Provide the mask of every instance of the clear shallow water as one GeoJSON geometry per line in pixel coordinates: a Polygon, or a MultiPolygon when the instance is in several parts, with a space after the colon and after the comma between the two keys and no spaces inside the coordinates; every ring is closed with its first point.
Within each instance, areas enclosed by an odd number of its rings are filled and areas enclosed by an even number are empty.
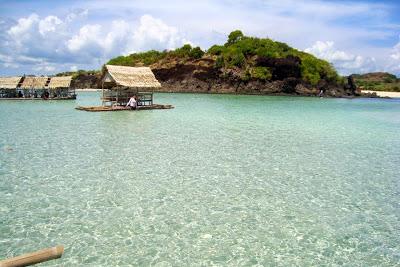
{"type": "Polygon", "coordinates": [[[0,259],[59,244],[66,248],[63,258],[43,265],[80,266],[152,265],[157,266],[258,266],[309,266],[332,265],[363,266],[400,266],[400,100],[363,100],[180,94],[156,94],[156,102],[175,105],[176,109],[134,112],[90,113],[73,110],[76,105],[98,104],[99,93],[80,93],[77,101],[51,102],[0,102],[0,259]]]}

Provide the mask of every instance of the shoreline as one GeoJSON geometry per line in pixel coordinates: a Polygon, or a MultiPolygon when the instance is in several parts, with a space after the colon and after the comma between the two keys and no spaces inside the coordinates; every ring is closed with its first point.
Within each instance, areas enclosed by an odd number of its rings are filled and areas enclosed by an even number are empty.
{"type": "MultiPolygon", "coordinates": [[[[360,92],[365,93],[375,93],[380,97],[400,98],[400,92],[377,91],[370,90],[363,90],[360,92]]],[[[76,92],[101,92],[102,89],[86,88],[82,89],[75,89],[76,92]]],[[[280,94],[273,94],[271,95],[278,96],[303,96],[308,97],[310,96],[300,95],[280,94]]],[[[175,92],[171,92],[155,91],[155,93],[177,93],[175,92]]],[[[178,92],[181,93],[200,93],[198,92],[178,92]]],[[[260,95],[258,94],[248,94],[251,95],[260,95]]],[[[218,94],[222,94],[220,93],[215,93],[218,94]]]]}
{"type": "Polygon", "coordinates": [[[360,91],[363,93],[375,93],[378,95],[376,96],[382,97],[399,98],[400,98],[400,92],[395,92],[381,91],[365,90],[360,91]]]}
{"type": "Polygon", "coordinates": [[[101,89],[86,88],[84,89],[75,89],[76,92],[97,92],[103,90],[101,89]]]}

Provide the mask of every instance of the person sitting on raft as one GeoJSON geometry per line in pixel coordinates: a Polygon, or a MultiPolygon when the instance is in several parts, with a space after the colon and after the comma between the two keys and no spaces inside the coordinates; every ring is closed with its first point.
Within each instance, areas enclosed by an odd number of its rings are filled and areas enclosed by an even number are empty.
{"type": "Polygon", "coordinates": [[[132,96],[129,100],[126,106],[127,108],[128,106],[133,110],[135,110],[137,107],[137,102],[135,96],[132,96]]]}

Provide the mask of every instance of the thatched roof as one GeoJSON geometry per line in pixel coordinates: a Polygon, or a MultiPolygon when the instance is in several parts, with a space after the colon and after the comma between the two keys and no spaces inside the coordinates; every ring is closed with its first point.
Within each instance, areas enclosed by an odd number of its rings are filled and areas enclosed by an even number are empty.
{"type": "Polygon", "coordinates": [[[48,88],[52,89],[59,88],[69,88],[71,83],[72,77],[73,76],[64,76],[60,77],[52,77],[48,86],[48,88]]]}
{"type": "Polygon", "coordinates": [[[0,88],[9,89],[15,89],[20,81],[22,77],[0,77],[0,88]]]}
{"type": "Polygon", "coordinates": [[[154,88],[161,87],[161,85],[155,77],[153,73],[149,67],[131,67],[123,66],[105,65],[106,71],[103,81],[108,82],[114,82],[118,85],[122,86],[138,88],[154,88]]]}
{"type": "Polygon", "coordinates": [[[48,77],[25,77],[25,78],[21,86],[22,89],[40,89],[45,88],[48,77]]]}

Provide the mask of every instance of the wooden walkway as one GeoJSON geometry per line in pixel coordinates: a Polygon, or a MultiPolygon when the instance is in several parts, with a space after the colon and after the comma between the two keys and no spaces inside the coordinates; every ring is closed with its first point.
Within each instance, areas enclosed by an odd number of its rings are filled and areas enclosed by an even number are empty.
{"type": "Polygon", "coordinates": [[[129,107],[119,106],[115,107],[105,106],[95,106],[87,107],[79,106],[74,109],[91,112],[93,112],[122,111],[137,111],[146,110],[165,109],[171,109],[175,108],[171,105],[153,104],[152,105],[140,106],[135,110],[133,110],[129,107]]]}
{"type": "Polygon", "coordinates": [[[15,100],[19,101],[26,100],[26,101],[37,100],[47,101],[56,100],[74,100],[76,99],[76,95],[75,97],[64,97],[58,98],[60,97],[54,98],[50,98],[46,99],[40,98],[22,98],[24,97],[18,98],[4,98],[0,97],[0,101],[3,100],[15,100]]]}

